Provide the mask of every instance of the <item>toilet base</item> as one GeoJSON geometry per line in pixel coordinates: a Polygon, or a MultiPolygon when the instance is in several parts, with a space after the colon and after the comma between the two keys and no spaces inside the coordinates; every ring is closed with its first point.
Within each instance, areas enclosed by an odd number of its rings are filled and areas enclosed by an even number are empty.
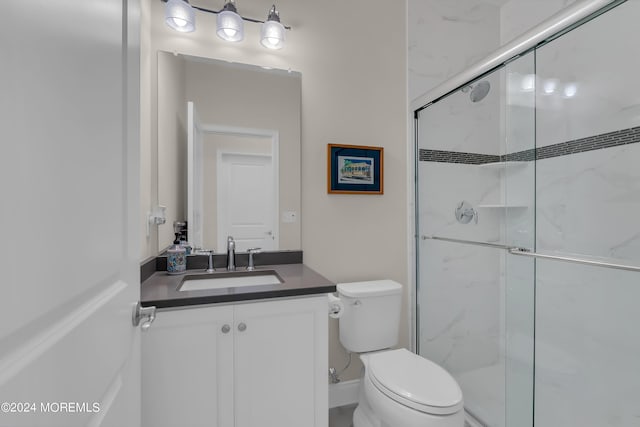
{"type": "Polygon", "coordinates": [[[353,414],[353,427],[380,427],[380,423],[374,424],[363,412],[359,405],[355,410],[353,414]]]}
{"type": "MultiPolygon", "coordinates": [[[[363,402],[361,401],[353,412],[353,427],[406,427],[405,422],[401,425],[391,425],[381,420],[375,412],[369,406],[367,402],[363,402]]],[[[446,417],[436,416],[429,417],[425,419],[419,424],[423,427],[464,427],[464,411],[460,411],[460,412],[446,417]]]]}
{"type": "Polygon", "coordinates": [[[368,367],[368,359],[363,357],[364,373],[359,394],[359,401],[353,416],[353,427],[464,427],[464,410],[460,410],[455,413],[447,415],[437,415],[424,413],[400,404],[382,393],[371,381],[366,371],[368,367]]]}

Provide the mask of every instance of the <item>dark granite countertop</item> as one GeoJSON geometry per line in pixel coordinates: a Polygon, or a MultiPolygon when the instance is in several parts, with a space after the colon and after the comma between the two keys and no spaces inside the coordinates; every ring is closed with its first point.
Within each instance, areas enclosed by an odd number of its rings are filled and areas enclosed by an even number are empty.
{"type": "MultiPolygon", "coordinates": [[[[186,274],[178,275],[170,275],[163,271],[158,271],[153,274],[141,284],[141,302],[143,306],[155,306],[159,308],[177,307],[195,305],[232,302],[328,293],[336,291],[336,285],[303,264],[282,264],[280,265],[262,265],[256,268],[256,272],[263,270],[274,270],[284,283],[273,285],[245,286],[230,288],[184,291],[178,290],[185,276],[202,275],[212,276],[223,273],[227,274],[226,270],[220,270],[214,273],[208,274],[201,270],[188,270],[186,274]]],[[[239,269],[240,273],[245,269],[239,269]]]]}

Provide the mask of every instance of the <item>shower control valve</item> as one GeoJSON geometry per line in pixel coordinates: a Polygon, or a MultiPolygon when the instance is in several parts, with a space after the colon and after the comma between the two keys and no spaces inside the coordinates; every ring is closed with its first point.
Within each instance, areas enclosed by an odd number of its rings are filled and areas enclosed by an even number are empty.
{"type": "Polygon", "coordinates": [[[473,208],[471,204],[463,200],[457,207],[455,211],[455,216],[457,221],[462,224],[468,224],[473,219],[476,225],[478,222],[478,212],[473,208]]]}

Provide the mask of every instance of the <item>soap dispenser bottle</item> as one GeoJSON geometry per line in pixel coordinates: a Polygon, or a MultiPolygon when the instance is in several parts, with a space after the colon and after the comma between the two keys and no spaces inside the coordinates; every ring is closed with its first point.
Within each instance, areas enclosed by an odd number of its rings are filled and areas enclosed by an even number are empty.
{"type": "Polygon", "coordinates": [[[182,274],[186,272],[186,250],[180,243],[180,233],[175,233],[176,238],[175,239],[172,246],[167,250],[167,274],[173,275],[182,274]]]}

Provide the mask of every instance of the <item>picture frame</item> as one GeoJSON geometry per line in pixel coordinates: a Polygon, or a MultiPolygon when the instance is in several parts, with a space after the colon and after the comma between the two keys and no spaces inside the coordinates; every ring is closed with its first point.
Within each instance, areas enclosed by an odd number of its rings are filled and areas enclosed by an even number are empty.
{"type": "Polygon", "coordinates": [[[384,151],[383,147],[349,145],[339,144],[328,144],[327,175],[327,190],[329,194],[366,194],[383,195],[384,151]]]}

